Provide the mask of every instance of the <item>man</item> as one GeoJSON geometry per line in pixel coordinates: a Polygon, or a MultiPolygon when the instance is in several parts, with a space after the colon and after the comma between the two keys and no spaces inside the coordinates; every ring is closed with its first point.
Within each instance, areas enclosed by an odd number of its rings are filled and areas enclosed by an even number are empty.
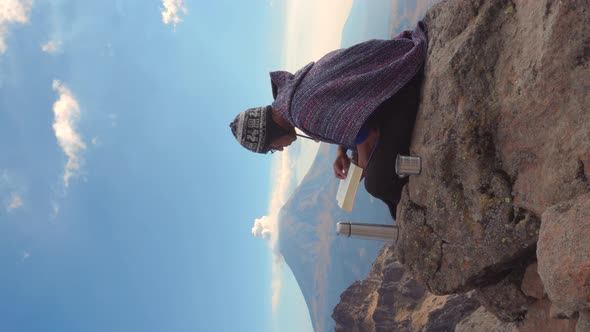
{"type": "Polygon", "coordinates": [[[253,152],[264,153],[280,151],[297,139],[296,127],[315,140],[339,145],[337,156],[333,166],[335,176],[341,179],[345,178],[351,161],[346,153],[349,148],[358,154],[358,165],[364,168],[365,187],[369,193],[386,202],[394,219],[403,186],[407,180],[400,180],[394,172],[396,154],[407,154],[418,104],[423,65],[426,57],[427,41],[424,24],[420,22],[415,30],[404,32],[392,40],[372,40],[344,49],[333,51],[314,63],[310,63],[294,74],[283,71],[270,73],[274,100],[272,105],[250,109],[240,113],[230,125],[232,132],[240,144],[253,152]]]}

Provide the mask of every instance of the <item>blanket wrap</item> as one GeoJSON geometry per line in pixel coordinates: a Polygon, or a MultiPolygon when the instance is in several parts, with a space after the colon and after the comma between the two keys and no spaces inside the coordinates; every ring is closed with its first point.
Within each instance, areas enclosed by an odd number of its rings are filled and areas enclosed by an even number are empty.
{"type": "Polygon", "coordinates": [[[354,141],[360,129],[381,103],[391,97],[419,72],[424,63],[427,52],[427,38],[424,24],[420,21],[414,31],[404,31],[392,40],[370,40],[344,49],[340,49],[327,54],[316,62],[310,63],[294,74],[286,71],[270,72],[274,101],[272,105],[276,112],[288,122],[314,138],[327,142],[341,145],[354,149],[354,141]]]}

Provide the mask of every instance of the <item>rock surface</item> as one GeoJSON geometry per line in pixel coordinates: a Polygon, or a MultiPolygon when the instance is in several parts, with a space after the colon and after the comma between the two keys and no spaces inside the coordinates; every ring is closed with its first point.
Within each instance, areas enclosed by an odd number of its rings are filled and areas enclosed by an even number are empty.
{"type": "Polygon", "coordinates": [[[577,311],[590,310],[590,193],[572,200],[552,206],[543,215],[543,219],[537,252],[539,268],[539,273],[549,297],[555,305],[564,310],[577,311]]]}
{"type": "Polygon", "coordinates": [[[476,299],[469,295],[464,294],[447,296],[435,296],[429,293],[413,279],[393,257],[392,246],[386,246],[375,262],[367,279],[353,283],[341,296],[341,301],[335,308],[332,316],[336,323],[335,331],[351,332],[372,331],[452,331],[457,323],[476,309],[479,305],[476,299]]]}
{"type": "Polygon", "coordinates": [[[544,286],[537,271],[538,266],[536,262],[529,265],[526,270],[522,282],[521,287],[522,291],[525,295],[533,298],[540,299],[544,298],[545,296],[544,286]]]}
{"type": "Polygon", "coordinates": [[[397,253],[400,261],[434,294],[450,294],[487,286],[496,283],[535,254],[541,214],[552,205],[572,199],[590,191],[590,113],[587,107],[590,103],[590,1],[511,1],[455,0],[441,3],[432,8],[425,17],[429,38],[429,51],[425,74],[425,81],[411,149],[411,154],[422,157],[423,167],[421,176],[411,177],[398,208],[400,235],[397,253]]]}
{"type": "Polygon", "coordinates": [[[523,320],[528,308],[535,300],[525,295],[520,287],[524,273],[524,269],[514,271],[498,283],[488,286],[476,290],[477,298],[483,306],[501,320],[508,322],[512,321],[523,320]]]}
{"type": "Polygon", "coordinates": [[[581,312],[576,327],[575,332],[585,332],[590,331],[590,312],[581,312]]]}
{"type": "Polygon", "coordinates": [[[550,311],[551,303],[547,298],[536,302],[529,307],[526,318],[519,327],[519,330],[523,332],[557,331],[564,332],[574,332],[576,328],[576,319],[558,319],[551,317],[550,311]]]}
{"type": "Polygon", "coordinates": [[[479,309],[474,312],[456,326],[455,332],[471,332],[475,331],[498,332],[519,332],[518,327],[516,323],[509,323],[501,321],[491,313],[481,306],[479,309]]]}
{"type": "Polygon", "coordinates": [[[400,232],[395,255],[408,273],[401,271],[390,248],[379,256],[367,281],[355,283],[344,295],[333,316],[340,331],[427,330],[428,326],[440,331],[470,331],[589,331],[590,281],[590,0],[447,0],[431,8],[424,19],[428,27],[429,47],[422,97],[410,153],[422,158],[422,174],[411,177],[404,190],[398,210],[400,232]],[[458,302],[471,303],[450,326],[434,328],[432,324],[459,307],[458,302]],[[413,278],[427,289],[421,297],[404,297],[402,289],[413,278]],[[382,273],[387,265],[396,273],[382,273]],[[477,305],[475,299],[483,304],[480,308],[469,314],[477,305]],[[445,315],[434,313],[447,307],[445,315]],[[473,289],[476,296],[465,295],[473,289]]]}

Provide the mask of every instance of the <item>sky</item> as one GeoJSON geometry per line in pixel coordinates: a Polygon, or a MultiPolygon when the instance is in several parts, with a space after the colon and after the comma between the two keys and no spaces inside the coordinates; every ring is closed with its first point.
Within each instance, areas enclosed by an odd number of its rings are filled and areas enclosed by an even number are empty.
{"type": "Polygon", "coordinates": [[[236,143],[227,126],[240,110],[272,102],[268,72],[281,69],[295,70],[340,45],[340,34],[353,0],[250,0],[246,1],[162,0],[0,0],[0,267],[0,331],[309,331],[311,327],[305,303],[291,274],[274,250],[277,213],[313,160],[316,142],[298,142],[285,153],[266,157],[250,153],[236,143]],[[271,239],[262,242],[256,235],[271,239]]]}

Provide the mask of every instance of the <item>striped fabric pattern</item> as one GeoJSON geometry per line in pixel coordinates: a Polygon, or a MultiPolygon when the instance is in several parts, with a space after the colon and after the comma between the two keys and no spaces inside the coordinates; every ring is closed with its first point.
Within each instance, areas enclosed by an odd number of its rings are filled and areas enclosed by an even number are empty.
{"type": "Polygon", "coordinates": [[[383,101],[387,100],[403,87],[417,73],[424,63],[427,51],[427,41],[424,24],[420,22],[414,31],[405,31],[392,40],[370,40],[345,49],[336,50],[323,57],[317,62],[308,64],[294,74],[284,71],[271,72],[271,79],[274,101],[272,106],[284,119],[314,138],[327,142],[346,146],[353,149],[356,136],[365,122],[383,101]]]}

